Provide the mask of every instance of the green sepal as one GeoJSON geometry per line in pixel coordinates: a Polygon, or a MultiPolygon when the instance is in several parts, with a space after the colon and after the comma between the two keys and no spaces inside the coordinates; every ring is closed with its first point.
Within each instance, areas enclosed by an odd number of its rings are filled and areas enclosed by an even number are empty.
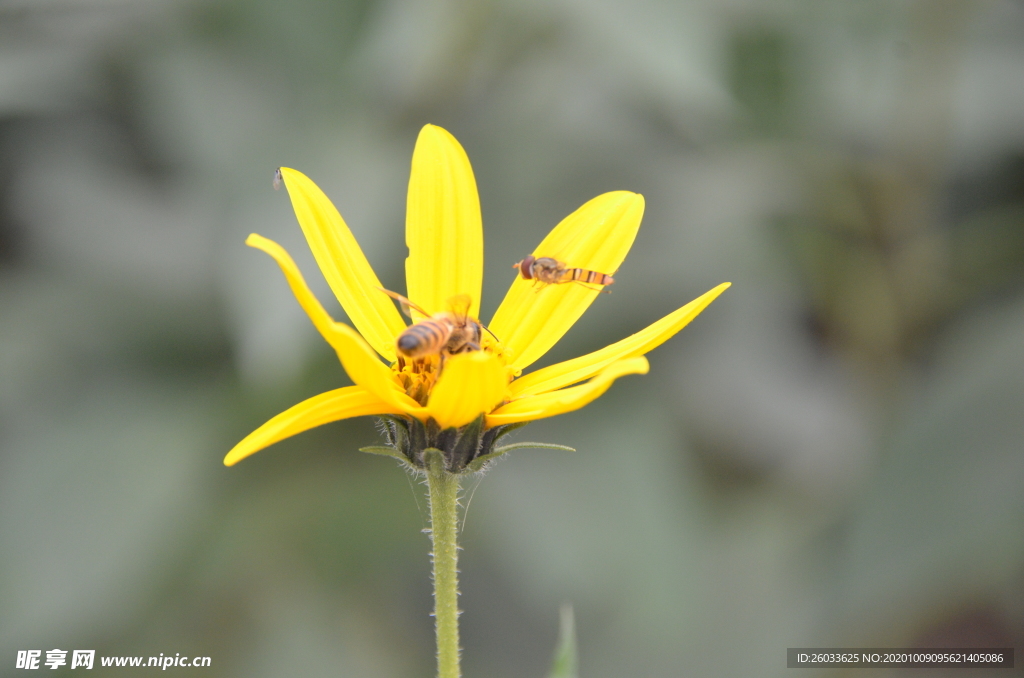
{"type": "Polygon", "coordinates": [[[494,449],[494,454],[503,454],[516,449],[548,449],[573,452],[577,450],[571,447],[557,444],[530,442],[521,442],[499,447],[494,449]]]}
{"type": "Polygon", "coordinates": [[[467,470],[471,472],[477,472],[483,470],[488,463],[505,454],[516,449],[550,449],[576,452],[575,448],[561,445],[545,443],[522,442],[494,448],[492,452],[485,454],[479,456],[466,466],[467,470]]]}
{"type": "Polygon", "coordinates": [[[492,461],[503,454],[499,452],[492,452],[480,456],[475,459],[466,466],[466,470],[471,473],[480,472],[492,461]]]}
{"type": "Polygon", "coordinates": [[[459,434],[453,445],[451,454],[449,458],[449,471],[465,468],[479,454],[482,442],[481,435],[484,429],[485,416],[481,414],[477,419],[459,430],[459,434]]]}
{"type": "Polygon", "coordinates": [[[406,464],[410,463],[403,453],[397,448],[392,446],[367,446],[367,447],[358,448],[360,452],[394,457],[406,464]]]}
{"type": "Polygon", "coordinates": [[[408,421],[405,417],[390,415],[381,415],[379,420],[382,425],[383,431],[387,445],[392,447],[401,453],[404,449],[408,447],[409,435],[409,430],[408,421]]]}
{"type": "Polygon", "coordinates": [[[483,445],[489,450],[493,449],[494,444],[500,439],[506,435],[526,425],[528,422],[520,422],[516,423],[500,425],[486,431],[483,440],[483,445]]]}
{"type": "Polygon", "coordinates": [[[455,475],[482,471],[488,462],[514,449],[529,448],[564,450],[573,451],[569,447],[544,443],[518,443],[502,446],[495,446],[505,436],[526,423],[506,424],[487,429],[485,414],[481,415],[463,427],[442,429],[432,418],[423,423],[414,418],[400,415],[380,415],[380,422],[386,445],[360,448],[364,452],[393,457],[403,461],[413,468],[422,471],[426,470],[427,462],[425,455],[428,450],[440,451],[445,461],[445,470],[455,475]]]}

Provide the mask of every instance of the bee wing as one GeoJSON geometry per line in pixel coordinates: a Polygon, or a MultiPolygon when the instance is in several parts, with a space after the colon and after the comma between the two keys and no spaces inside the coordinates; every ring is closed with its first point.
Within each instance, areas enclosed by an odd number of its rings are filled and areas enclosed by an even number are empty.
{"type": "Polygon", "coordinates": [[[407,315],[410,319],[417,320],[413,316],[411,311],[413,310],[425,317],[429,317],[430,314],[404,296],[386,289],[378,287],[378,289],[399,302],[401,308],[404,314],[407,315]]]}
{"type": "Polygon", "coordinates": [[[465,324],[468,317],[469,310],[472,303],[471,296],[464,294],[459,294],[448,299],[447,304],[449,312],[453,314],[457,326],[461,326],[465,324]]]}

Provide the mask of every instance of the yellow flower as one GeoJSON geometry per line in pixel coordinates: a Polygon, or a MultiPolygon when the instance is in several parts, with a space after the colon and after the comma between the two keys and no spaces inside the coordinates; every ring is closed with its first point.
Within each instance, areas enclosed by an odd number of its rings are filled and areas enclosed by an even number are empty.
{"type": "MultiPolygon", "coordinates": [[[[269,254],[279,264],[296,298],[339,358],[354,385],[319,394],[277,415],[237,444],[223,460],[229,466],[275,442],[323,424],[361,415],[380,415],[389,421],[390,443],[402,436],[427,434],[426,443],[433,447],[446,429],[472,430],[474,437],[468,456],[449,470],[458,470],[493,447],[494,435],[526,422],[577,410],[603,394],[617,377],[649,371],[645,354],[674,335],[730,285],[722,284],[641,331],[598,351],[518,376],[553,346],[598,296],[598,291],[579,284],[551,284],[539,289],[519,275],[483,333],[480,350],[414,362],[397,359],[395,340],[407,327],[336,208],[312,181],[296,170],[281,168],[280,176],[288,190],[296,216],[324,276],[356,329],[332,319],[312,294],[291,257],[277,243],[252,233],[245,243],[269,254]]],[[[422,129],[414,149],[407,201],[406,242],[410,250],[406,264],[407,298],[431,314],[445,311],[448,300],[461,293],[471,298],[470,318],[478,318],[483,275],[483,236],[478,194],[470,162],[459,142],[445,130],[429,124],[422,129]]],[[[634,240],[645,207],[642,195],[618,190],[598,196],[564,219],[535,249],[535,256],[555,256],[573,266],[612,274],[619,268],[634,240]]]]}

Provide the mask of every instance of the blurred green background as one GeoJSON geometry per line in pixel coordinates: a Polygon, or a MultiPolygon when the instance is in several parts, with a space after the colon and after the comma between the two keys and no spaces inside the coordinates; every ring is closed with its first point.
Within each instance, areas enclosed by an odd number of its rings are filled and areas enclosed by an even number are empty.
{"type": "Polygon", "coordinates": [[[230,447],[264,420],[306,397],[350,382],[305,317],[271,258],[242,244],[252,230],[285,244],[335,317],[344,317],[316,269],[283,193],[270,188],[276,166],[294,166],[312,177],[337,204],[387,288],[403,290],[404,202],[413,143],[423,123],[441,124],[463,142],[476,170],[486,231],[485,321],[516,274],[511,268],[564,216],[600,192],[628,188],[647,197],[645,221],[611,295],[603,296],[541,364],[578,355],[630,334],[726,279],[735,285],[677,337],[651,354],[651,374],[626,378],[581,412],[534,424],[515,437],[572,445],[578,452],[517,451],[475,485],[462,542],[464,672],[473,678],[546,676],[563,601],[576,605],[583,677],[782,675],[787,646],[1024,646],[1024,4],[1012,0],[923,2],[496,0],[318,2],[314,0],[8,0],[0,4],[0,647],[0,675],[13,675],[16,649],[96,649],[98,655],[208,655],[213,668],[175,671],[204,676],[430,676],[434,670],[426,513],[421,487],[390,461],[355,451],[379,440],[371,418],[342,422],[285,441],[228,470],[220,462],[230,447]]]}

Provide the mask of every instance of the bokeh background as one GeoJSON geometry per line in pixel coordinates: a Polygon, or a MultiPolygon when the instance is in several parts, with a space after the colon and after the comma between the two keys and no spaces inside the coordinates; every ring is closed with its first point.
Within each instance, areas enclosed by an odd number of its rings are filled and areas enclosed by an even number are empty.
{"type": "Polygon", "coordinates": [[[578,452],[518,451],[468,488],[462,564],[464,674],[479,678],[545,677],[554,647],[560,603],[576,605],[583,677],[784,675],[787,646],[1024,646],[1024,3],[1012,1],[555,0],[358,0],[4,0],[0,13],[0,675],[13,674],[16,649],[96,649],[98,655],[207,654],[213,668],[175,671],[207,676],[429,676],[435,671],[423,488],[390,460],[356,452],[379,439],[370,418],[333,424],[281,443],[228,470],[220,464],[225,451],[264,420],[307,396],[350,383],[268,257],[242,244],[252,230],[285,244],[336,317],[344,317],[315,267],[284,194],[270,187],[279,164],[304,170],[333,198],[386,286],[403,291],[405,189],[414,139],[427,121],[448,128],[468,150],[480,188],[486,237],[485,321],[516,274],[510,268],[564,216],[601,191],[629,189],[647,197],[644,225],[610,295],[602,296],[542,364],[589,351],[626,336],[725,280],[735,285],[677,337],[651,354],[651,374],[624,378],[586,410],[529,426],[516,437],[572,445],[578,452]]]}

